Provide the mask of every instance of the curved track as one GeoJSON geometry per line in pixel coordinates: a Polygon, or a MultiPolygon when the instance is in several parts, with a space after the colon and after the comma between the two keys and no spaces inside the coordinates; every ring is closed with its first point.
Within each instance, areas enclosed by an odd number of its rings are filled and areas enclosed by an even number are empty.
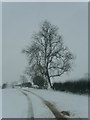
{"type": "Polygon", "coordinates": [[[56,119],[57,120],[67,120],[67,118],[63,116],[60,112],[59,110],[58,112],[58,110],[52,103],[48,101],[43,99],[42,97],[31,91],[30,90],[22,89],[21,91],[27,98],[29,105],[29,113],[27,114],[31,114],[27,116],[30,116],[28,118],[33,118],[34,120],[34,115],[33,110],[32,103],[28,95],[31,94],[32,94],[37,97],[42,101],[44,105],[48,107],[48,108],[52,113],[55,117],[56,119]],[[31,117],[31,116],[32,116],[33,117],[31,117]]]}
{"type": "Polygon", "coordinates": [[[31,100],[28,95],[28,94],[24,92],[21,90],[19,91],[26,96],[28,103],[28,116],[27,117],[32,119],[33,120],[34,118],[34,114],[32,104],[31,100]]]}

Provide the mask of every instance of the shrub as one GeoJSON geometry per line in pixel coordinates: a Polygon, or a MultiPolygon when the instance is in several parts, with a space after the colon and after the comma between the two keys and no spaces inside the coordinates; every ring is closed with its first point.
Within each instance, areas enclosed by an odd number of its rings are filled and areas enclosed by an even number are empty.
{"type": "Polygon", "coordinates": [[[40,89],[41,88],[45,88],[44,87],[46,83],[46,82],[44,78],[40,76],[35,76],[33,79],[33,81],[34,85],[38,85],[40,89]]]}
{"type": "Polygon", "coordinates": [[[2,90],[3,89],[7,88],[7,84],[5,82],[2,86],[2,90]]]}
{"type": "Polygon", "coordinates": [[[27,83],[22,83],[22,85],[20,86],[25,87],[31,87],[33,85],[29,82],[25,82],[27,83]]]}
{"type": "Polygon", "coordinates": [[[75,93],[82,94],[90,94],[90,81],[89,81],[82,79],[81,80],[75,81],[69,81],[62,83],[53,83],[53,89],[63,91],[75,93]]]}

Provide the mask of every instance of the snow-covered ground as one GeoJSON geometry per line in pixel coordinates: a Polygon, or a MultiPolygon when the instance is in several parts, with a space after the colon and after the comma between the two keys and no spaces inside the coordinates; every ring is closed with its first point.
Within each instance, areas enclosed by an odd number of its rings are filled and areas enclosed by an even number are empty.
{"type": "Polygon", "coordinates": [[[28,94],[20,89],[4,89],[2,92],[2,117],[5,118],[33,118],[31,117],[38,118],[55,118],[55,117],[49,109],[44,105],[40,99],[32,94],[25,95],[28,94]],[[24,92],[25,94],[22,93],[24,92]]]}
{"type": "MultiPolygon", "coordinates": [[[[30,108],[33,110],[31,111],[35,118],[49,118],[54,118],[54,116],[51,111],[46,107],[38,97],[28,92],[23,91],[28,95],[26,96],[20,92],[20,89],[3,89],[2,94],[2,114],[3,118],[28,118],[28,114],[30,113],[30,108]],[[31,104],[31,108],[30,106],[31,104]]],[[[59,111],[69,111],[70,113],[70,117],[73,118],[88,118],[88,96],[75,95],[73,94],[56,91],[50,90],[44,90],[29,88],[24,88],[40,96],[46,100],[54,104],[59,111]]]]}
{"type": "Polygon", "coordinates": [[[38,97],[32,94],[29,94],[30,99],[31,98],[33,109],[35,119],[36,118],[55,118],[55,117],[46,105],[44,104],[43,103],[38,97]]]}
{"type": "Polygon", "coordinates": [[[84,95],[77,95],[69,93],[66,93],[58,91],[49,90],[47,91],[48,90],[33,89],[30,88],[29,90],[35,93],[44,98],[44,99],[49,101],[55,105],[59,111],[69,111],[70,113],[70,117],[73,118],[88,118],[88,96],[84,95]]]}
{"type": "Polygon", "coordinates": [[[2,117],[5,118],[26,118],[27,117],[28,109],[27,110],[28,107],[27,100],[25,96],[17,90],[15,89],[3,89],[2,92],[2,117]]]}

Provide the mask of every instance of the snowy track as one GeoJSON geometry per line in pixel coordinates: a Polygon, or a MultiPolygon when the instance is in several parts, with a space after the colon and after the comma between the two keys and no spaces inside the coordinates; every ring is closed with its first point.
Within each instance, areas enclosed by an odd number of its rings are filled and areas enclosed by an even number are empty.
{"type": "Polygon", "coordinates": [[[31,118],[33,119],[31,120],[33,120],[34,116],[32,105],[32,103],[27,93],[24,92],[20,90],[22,93],[23,94],[26,96],[28,103],[28,116],[26,117],[31,118]]]}
{"type": "Polygon", "coordinates": [[[3,89],[2,92],[2,117],[5,118],[30,118],[34,119],[35,118],[56,118],[56,120],[59,118],[65,118],[65,120],[68,118],[66,117],[73,118],[88,118],[88,96],[75,95],[73,94],[61,92],[50,90],[45,90],[29,88],[24,88],[20,89],[16,88],[17,89],[3,89]],[[63,115],[63,111],[71,113],[68,115],[70,116],[66,116],[64,113],[63,115]]]}
{"type": "MultiPolygon", "coordinates": [[[[58,118],[56,119],[60,118],[64,118],[63,119],[65,118],[65,119],[66,120],[66,118],[62,115],[52,103],[43,99],[43,98],[33,92],[29,90],[24,89],[22,90],[28,92],[29,95],[30,93],[34,95],[34,96],[38,98],[35,99],[39,98],[49,111],[50,112],[51,112],[52,113],[54,114],[52,115],[51,116],[51,118],[58,118]]],[[[49,112],[49,115],[48,117],[46,115],[45,118],[47,117],[48,118],[49,117],[50,117],[50,114],[49,112]]]]}

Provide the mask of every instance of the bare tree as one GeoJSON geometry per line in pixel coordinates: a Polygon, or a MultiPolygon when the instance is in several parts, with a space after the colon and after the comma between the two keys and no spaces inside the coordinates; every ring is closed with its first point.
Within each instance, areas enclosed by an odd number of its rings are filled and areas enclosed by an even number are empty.
{"type": "Polygon", "coordinates": [[[72,54],[67,47],[64,46],[62,36],[58,34],[58,27],[53,25],[47,21],[44,21],[42,25],[40,26],[40,30],[39,32],[34,34],[33,36],[33,40],[34,40],[32,44],[33,45],[28,46],[27,48],[23,50],[23,54],[24,53],[27,55],[29,64],[30,72],[33,71],[35,75],[36,74],[40,74],[45,77],[48,81],[50,85],[51,86],[52,86],[51,83],[50,78],[53,77],[61,76],[62,74],[71,70],[72,63],[72,59],[74,59],[73,55],[72,54]]]}
{"type": "Polygon", "coordinates": [[[28,82],[28,80],[25,75],[20,75],[20,79],[19,80],[21,84],[24,83],[28,82]]]}

